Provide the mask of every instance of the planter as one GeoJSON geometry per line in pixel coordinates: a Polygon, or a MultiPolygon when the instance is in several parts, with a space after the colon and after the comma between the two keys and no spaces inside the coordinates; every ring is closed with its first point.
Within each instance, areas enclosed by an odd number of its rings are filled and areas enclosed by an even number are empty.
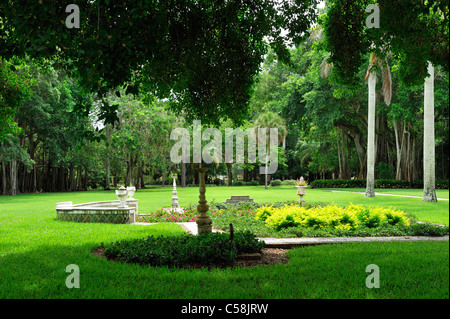
{"type": "Polygon", "coordinates": [[[128,197],[128,193],[126,188],[122,186],[117,190],[116,191],[116,195],[118,198],[120,202],[118,208],[124,208],[128,207],[126,203],[127,197],[128,197]]]}
{"type": "Polygon", "coordinates": [[[127,192],[127,196],[130,198],[127,198],[132,200],[134,199],[133,196],[136,190],[136,187],[132,186],[134,187],[128,187],[126,188],[127,192]]]}
{"type": "Polygon", "coordinates": [[[296,186],[297,190],[297,195],[299,195],[300,196],[299,203],[305,202],[305,200],[303,200],[303,196],[307,195],[306,194],[306,187],[308,186],[296,186]]]}

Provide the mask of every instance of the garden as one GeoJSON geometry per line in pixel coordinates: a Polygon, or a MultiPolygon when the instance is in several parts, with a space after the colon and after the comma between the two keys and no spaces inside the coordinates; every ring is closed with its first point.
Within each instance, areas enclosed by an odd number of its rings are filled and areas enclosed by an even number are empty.
{"type": "Polygon", "coordinates": [[[0,299],[179,299],[165,309],[179,313],[179,302],[203,299],[449,299],[449,63],[449,1],[351,1],[345,0],[149,1],[77,0],[75,5],[57,1],[6,1],[0,2],[0,299]]]}
{"type": "MultiPolygon", "coordinates": [[[[448,226],[430,223],[418,222],[415,216],[391,208],[367,207],[352,204],[347,207],[340,207],[335,204],[313,203],[306,203],[300,206],[296,200],[288,202],[276,202],[272,204],[212,204],[210,212],[215,228],[224,231],[228,231],[230,223],[241,229],[250,231],[259,237],[277,237],[281,238],[294,237],[326,237],[355,236],[359,237],[376,236],[446,236],[449,231],[448,226]]],[[[198,215],[196,207],[190,207],[183,213],[170,213],[160,210],[147,215],[142,214],[137,218],[137,222],[147,223],[168,222],[195,222],[198,215]]]]}
{"type": "MultiPolygon", "coordinates": [[[[406,217],[412,227],[418,221],[443,224],[447,227],[427,226],[422,235],[439,236],[448,233],[448,201],[425,203],[416,198],[406,197],[386,197],[387,203],[384,207],[382,195],[368,200],[358,193],[336,193],[323,189],[307,189],[309,199],[302,208],[294,202],[295,188],[282,186],[266,189],[262,186],[238,186],[234,187],[207,187],[207,193],[212,209],[208,213],[213,219],[213,226],[226,230],[202,242],[208,236],[190,236],[176,222],[151,219],[157,224],[146,225],[62,222],[55,219],[54,203],[70,198],[78,203],[96,200],[108,200],[114,197],[113,193],[100,190],[83,192],[34,194],[21,194],[14,197],[0,197],[1,244],[0,298],[213,298],[226,299],[257,298],[448,298],[448,242],[402,242],[312,246],[287,250],[287,262],[247,267],[230,267],[239,253],[229,242],[229,223],[233,223],[235,234],[235,244],[242,252],[249,253],[263,249],[258,238],[269,236],[298,236],[300,231],[309,236],[330,236],[328,227],[306,227],[302,224],[277,229],[260,219],[269,216],[284,215],[283,207],[288,207],[295,221],[307,220],[301,212],[327,207],[343,212],[339,221],[352,221],[351,217],[364,213],[356,207],[367,207],[366,215],[374,214],[376,220],[386,222],[377,228],[363,227],[359,219],[355,218],[355,231],[381,233],[376,235],[401,232],[419,231],[406,228],[406,217]],[[363,271],[369,263],[377,264],[383,272],[380,289],[369,289],[364,284],[367,274],[363,271]],[[80,267],[80,289],[67,289],[65,282],[68,275],[64,267],[73,263],[80,267]],[[251,205],[225,206],[222,201],[236,194],[250,194],[257,204],[251,205]],[[150,243],[159,243],[153,252],[155,264],[149,263],[149,250],[141,249],[150,243]],[[109,259],[100,257],[92,252],[99,247],[109,248],[109,259]],[[344,206],[352,211],[347,211],[349,219],[344,218],[344,206]],[[395,230],[389,221],[396,224],[399,228],[395,230]],[[268,207],[272,211],[268,214],[263,213],[268,207]],[[171,253],[163,255],[164,247],[171,253]]],[[[137,191],[134,196],[139,200],[142,213],[158,213],[161,207],[170,205],[171,188],[151,188],[137,191]]],[[[180,205],[191,208],[198,199],[198,190],[194,188],[179,188],[180,205]]],[[[448,198],[448,190],[441,190],[438,197],[448,198]]],[[[195,218],[194,210],[185,214],[195,218]]],[[[335,232],[349,232],[345,228],[335,232]]],[[[326,220],[332,224],[338,219],[326,220]]]]}

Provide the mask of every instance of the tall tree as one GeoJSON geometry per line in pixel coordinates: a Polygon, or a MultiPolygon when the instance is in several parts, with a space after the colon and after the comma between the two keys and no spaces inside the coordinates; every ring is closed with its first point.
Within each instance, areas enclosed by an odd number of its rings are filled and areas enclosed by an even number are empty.
{"type": "MultiPolygon", "coordinates": [[[[382,22],[379,28],[366,29],[364,25],[365,17],[364,9],[371,1],[332,0],[325,23],[325,31],[331,55],[329,60],[336,65],[339,79],[344,83],[354,83],[356,71],[351,65],[361,65],[361,56],[374,47],[377,55],[384,56],[390,51],[399,62],[399,72],[401,80],[408,84],[418,84],[428,75],[427,66],[428,62],[442,66],[445,72],[449,73],[449,20],[449,4],[447,0],[433,1],[425,1],[403,0],[395,1],[385,0],[377,1],[382,22]]],[[[432,187],[427,186],[428,190],[424,190],[424,201],[431,197],[432,187]]],[[[430,183],[434,179],[429,179],[430,183]]]]}
{"type": "MultiPolygon", "coordinates": [[[[286,126],[286,121],[282,117],[275,113],[270,111],[262,114],[255,120],[254,125],[256,129],[266,128],[266,134],[265,138],[266,144],[266,151],[270,148],[268,146],[269,136],[269,128],[276,128],[278,133],[278,144],[283,140],[287,133],[286,126]]],[[[268,170],[269,152],[266,152],[265,161],[265,189],[269,188],[268,187],[268,170]]],[[[274,150],[270,149],[270,150],[271,153],[274,150]]]]}
{"type": "Polygon", "coordinates": [[[391,104],[392,88],[391,73],[388,65],[379,62],[374,52],[370,53],[370,64],[366,75],[366,79],[368,82],[368,135],[367,158],[367,167],[366,190],[365,197],[374,197],[375,195],[374,187],[375,183],[375,165],[376,155],[375,132],[375,118],[376,114],[375,110],[376,106],[376,86],[377,76],[376,71],[378,66],[381,70],[383,83],[383,88],[382,92],[384,97],[384,101],[387,106],[391,104]]]}
{"type": "Polygon", "coordinates": [[[425,78],[424,89],[424,140],[423,157],[424,161],[423,165],[424,171],[424,183],[423,202],[436,202],[437,198],[435,190],[435,141],[434,112],[434,68],[431,62],[428,63],[428,70],[429,76],[425,78]]]}

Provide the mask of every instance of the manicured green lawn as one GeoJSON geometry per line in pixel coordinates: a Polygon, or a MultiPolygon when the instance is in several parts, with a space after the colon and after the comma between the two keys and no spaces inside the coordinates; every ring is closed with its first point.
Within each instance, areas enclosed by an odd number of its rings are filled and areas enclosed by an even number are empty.
{"type": "MultiPolygon", "coordinates": [[[[105,242],[116,241],[125,238],[139,238],[151,235],[176,235],[184,233],[180,226],[173,224],[161,224],[150,226],[104,224],[85,224],[73,222],[61,222],[56,220],[55,203],[61,201],[81,202],[116,199],[113,191],[91,191],[87,192],[40,194],[23,194],[13,197],[0,195],[0,298],[219,298],[449,298],[449,242],[388,243],[329,245],[293,249],[289,253],[290,260],[288,264],[265,267],[222,269],[177,269],[142,267],[136,265],[108,262],[90,254],[91,249],[105,242]],[[69,289],[64,285],[68,274],[64,271],[68,264],[77,264],[80,269],[80,289],[69,289]],[[367,274],[365,270],[368,264],[377,264],[380,269],[380,289],[370,289],[365,286],[367,274]]],[[[344,205],[350,202],[394,207],[412,212],[420,219],[448,224],[448,203],[440,202],[436,204],[424,203],[412,198],[388,197],[368,199],[362,195],[350,193],[334,193],[323,190],[308,190],[306,200],[331,201],[344,205]]],[[[274,188],[266,191],[263,187],[237,187],[211,187],[207,189],[207,200],[223,201],[233,195],[249,195],[259,202],[279,201],[296,199],[295,188],[274,188]]],[[[141,213],[170,205],[171,188],[137,191],[134,197],[138,199],[141,213]]],[[[196,188],[179,188],[178,194],[181,205],[195,204],[198,197],[196,188]]]]}
{"type": "MultiPolygon", "coordinates": [[[[339,205],[345,206],[350,203],[386,207],[393,207],[415,215],[420,221],[437,223],[449,225],[449,201],[438,201],[438,203],[425,203],[418,198],[391,196],[377,196],[373,198],[367,198],[362,194],[347,192],[334,192],[323,189],[307,189],[307,195],[303,198],[307,201],[334,202],[339,205]]],[[[111,200],[117,200],[114,191],[95,190],[86,192],[31,194],[20,194],[14,197],[8,196],[0,196],[0,212],[25,212],[29,211],[38,212],[55,212],[55,202],[71,201],[75,204],[92,201],[111,200]]],[[[236,187],[207,187],[206,195],[208,202],[222,202],[234,195],[249,195],[257,202],[268,202],[297,200],[296,189],[292,186],[271,187],[266,191],[263,186],[238,186],[236,187]]],[[[139,200],[139,213],[146,213],[166,207],[171,206],[172,187],[138,190],[133,197],[139,200]]],[[[198,188],[192,187],[183,188],[177,187],[180,206],[198,204],[198,188]]],[[[420,196],[422,190],[377,190],[377,192],[383,193],[420,196]]],[[[448,190],[437,190],[438,197],[448,198],[448,190]]],[[[339,190],[364,192],[364,189],[335,189],[339,190]]]]}

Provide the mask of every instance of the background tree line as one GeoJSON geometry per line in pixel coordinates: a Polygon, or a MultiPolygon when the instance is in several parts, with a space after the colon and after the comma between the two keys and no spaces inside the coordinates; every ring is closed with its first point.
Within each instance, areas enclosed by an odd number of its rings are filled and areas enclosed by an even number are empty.
{"type": "MultiPolygon", "coordinates": [[[[101,1],[80,1],[88,18],[99,23],[87,25],[76,35],[42,21],[46,14],[61,5],[54,2],[16,6],[0,5],[0,55],[0,141],[1,189],[3,194],[15,194],[19,192],[80,190],[100,186],[106,189],[121,184],[144,187],[146,183],[166,183],[172,173],[178,173],[182,186],[196,183],[197,176],[190,165],[170,163],[169,153],[173,142],[169,140],[171,129],[180,126],[191,128],[192,119],[198,116],[204,124],[224,128],[275,127],[279,129],[279,168],[271,179],[292,179],[304,176],[310,180],[322,178],[364,178],[368,175],[369,132],[374,131],[375,177],[413,181],[423,178],[424,122],[424,78],[427,74],[426,63],[431,60],[435,65],[434,79],[434,128],[436,175],[448,180],[448,2],[419,3],[403,0],[395,3],[412,9],[396,21],[392,4],[383,0],[379,5],[387,23],[379,30],[364,30],[365,8],[371,1],[328,0],[318,24],[308,29],[315,20],[315,1],[294,1],[276,10],[272,1],[254,1],[247,4],[202,2],[195,8],[176,7],[177,3],[152,2],[153,9],[134,10],[122,20],[120,12],[131,10],[122,4],[102,5],[101,1]],[[376,111],[374,125],[369,125],[366,77],[379,77],[375,89],[376,111]],[[145,20],[162,30],[163,39],[142,36],[149,30],[140,30],[136,36],[121,36],[132,33],[145,20]],[[389,69],[390,100],[386,100],[384,80],[389,69]],[[31,12],[31,19],[15,19],[25,11],[31,12]],[[215,19],[226,12],[233,23],[215,19]],[[291,27],[288,37],[282,36],[281,27],[291,27]],[[117,19],[118,28],[110,28],[112,19],[117,19]],[[410,25],[414,33],[405,32],[404,25],[410,25]],[[287,40],[294,40],[290,47],[286,47],[287,40]],[[264,19],[264,13],[270,13],[270,19],[264,19]],[[147,42],[134,41],[145,38],[147,42]],[[185,15],[176,14],[180,9],[185,15]],[[297,13],[297,20],[290,18],[297,13]]],[[[267,179],[257,171],[263,163],[223,164],[210,170],[210,183],[220,176],[227,176],[229,186],[235,178],[267,184],[267,179]]]]}

